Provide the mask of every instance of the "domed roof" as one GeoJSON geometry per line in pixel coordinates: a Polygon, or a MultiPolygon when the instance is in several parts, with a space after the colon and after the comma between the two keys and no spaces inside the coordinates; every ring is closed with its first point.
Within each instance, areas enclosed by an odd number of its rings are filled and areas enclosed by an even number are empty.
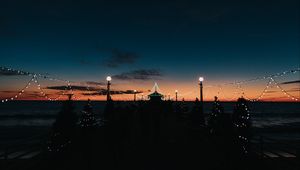
{"type": "Polygon", "coordinates": [[[151,99],[149,100],[156,100],[154,101],[158,100],[162,100],[163,97],[164,96],[157,91],[159,89],[157,84],[156,82],[153,88],[154,90],[155,91],[147,96],[151,99]]]}
{"type": "Polygon", "coordinates": [[[156,91],[148,95],[150,97],[158,97],[156,96],[161,97],[164,96],[156,91]]]}

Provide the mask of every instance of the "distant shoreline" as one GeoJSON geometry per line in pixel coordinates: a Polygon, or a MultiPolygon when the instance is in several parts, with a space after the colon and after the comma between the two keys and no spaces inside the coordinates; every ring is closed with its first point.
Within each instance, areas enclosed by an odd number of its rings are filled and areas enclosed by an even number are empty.
{"type": "MultiPolygon", "coordinates": [[[[48,101],[50,100],[11,100],[7,102],[9,102],[13,103],[14,102],[62,102],[67,100],[48,101]]],[[[299,103],[300,105],[300,101],[257,101],[253,102],[249,101],[249,103],[299,103]]],[[[118,103],[122,102],[135,103],[142,102],[142,100],[135,101],[129,100],[128,101],[122,100],[114,100],[114,102],[118,102],[118,103]]],[[[179,103],[184,102],[192,103],[196,101],[192,100],[186,100],[184,101],[177,101],[179,103]]],[[[224,101],[220,100],[221,103],[234,103],[237,101],[224,101]]],[[[93,102],[106,102],[106,100],[90,100],[93,102]]],[[[75,102],[85,102],[88,100],[72,100],[75,102]]],[[[204,103],[211,103],[215,101],[210,100],[212,101],[204,101],[204,103]]],[[[171,100],[171,101],[175,103],[176,101],[171,100]]],[[[146,102],[149,100],[143,100],[146,102]]]]}

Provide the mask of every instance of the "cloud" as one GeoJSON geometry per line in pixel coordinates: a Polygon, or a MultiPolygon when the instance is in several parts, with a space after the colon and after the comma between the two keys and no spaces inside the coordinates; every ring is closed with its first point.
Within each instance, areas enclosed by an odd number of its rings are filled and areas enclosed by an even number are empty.
{"type": "Polygon", "coordinates": [[[105,66],[115,68],[120,66],[124,64],[131,64],[135,63],[138,58],[140,58],[141,57],[134,52],[124,51],[122,51],[118,49],[114,49],[112,50],[111,51],[112,55],[104,61],[104,64],[105,66]]]}
{"type": "Polygon", "coordinates": [[[68,89],[83,91],[97,91],[100,89],[98,88],[93,87],[81,86],[50,86],[46,87],[46,89],[59,90],[70,90],[68,89]]]}
{"type": "MultiPolygon", "coordinates": [[[[144,92],[142,91],[138,91],[134,92],[134,90],[110,90],[110,94],[112,95],[123,94],[134,94],[134,93],[138,94],[144,92]]],[[[82,93],[82,95],[89,96],[98,95],[102,96],[100,95],[107,95],[107,91],[106,89],[102,89],[96,92],[90,93],[82,93]]]]}
{"type": "Polygon", "coordinates": [[[89,85],[93,85],[100,86],[106,85],[106,83],[101,82],[89,81],[84,82],[89,85]]]}
{"type": "Polygon", "coordinates": [[[27,72],[20,71],[14,70],[0,69],[0,76],[14,76],[25,75],[29,75],[29,73],[27,72]]]}
{"type": "Polygon", "coordinates": [[[300,84],[300,80],[296,80],[294,81],[290,81],[280,83],[282,84],[300,84]]]}
{"type": "Polygon", "coordinates": [[[275,90],[271,91],[267,91],[264,93],[275,93],[279,91],[273,91],[275,90]]]}
{"type": "Polygon", "coordinates": [[[134,70],[129,72],[125,72],[120,74],[114,75],[113,78],[121,80],[144,80],[157,79],[163,76],[160,70],[156,69],[140,69],[138,70],[134,70]]]}
{"type": "Polygon", "coordinates": [[[4,90],[0,92],[5,93],[14,93],[15,95],[16,91],[8,90],[4,90]]]}
{"type": "Polygon", "coordinates": [[[286,92],[300,92],[300,88],[291,88],[293,89],[286,90],[286,92]]]}

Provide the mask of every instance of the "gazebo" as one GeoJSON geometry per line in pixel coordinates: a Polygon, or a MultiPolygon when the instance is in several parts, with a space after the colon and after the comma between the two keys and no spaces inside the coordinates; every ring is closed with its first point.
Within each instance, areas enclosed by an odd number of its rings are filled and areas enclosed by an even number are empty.
{"type": "Polygon", "coordinates": [[[148,97],[150,100],[151,101],[162,101],[164,96],[158,92],[158,87],[157,83],[155,83],[154,88],[154,92],[148,95],[148,97]]]}

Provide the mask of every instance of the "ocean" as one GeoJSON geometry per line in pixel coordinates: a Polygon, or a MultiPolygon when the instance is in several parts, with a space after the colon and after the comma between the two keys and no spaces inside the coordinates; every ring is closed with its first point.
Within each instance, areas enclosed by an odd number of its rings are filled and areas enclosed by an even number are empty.
{"type": "MultiPolygon", "coordinates": [[[[253,102],[249,103],[249,107],[251,115],[252,125],[256,133],[272,134],[271,136],[279,138],[290,138],[294,140],[300,140],[300,134],[298,133],[300,130],[300,103],[290,102],[253,102]]],[[[62,101],[11,101],[4,103],[0,103],[0,130],[11,128],[15,129],[22,128],[36,127],[45,128],[50,128],[54,121],[57,114],[60,110],[62,105],[62,101]]],[[[100,117],[103,112],[105,105],[105,101],[93,101],[92,104],[94,112],[100,117]]],[[[76,113],[80,114],[87,101],[75,101],[74,104],[76,113]]],[[[233,102],[223,102],[222,104],[226,113],[232,113],[235,103],[233,102]]],[[[209,113],[212,108],[212,102],[204,102],[204,113],[209,113]]],[[[125,105],[130,104],[133,102],[117,102],[117,105],[125,105]]],[[[186,102],[186,106],[190,108],[193,106],[194,102],[186,102]]],[[[17,129],[14,133],[18,133],[17,129]]]]}
{"type": "MultiPolygon", "coordinates": [[[[62,101],[11,101],[4,103],[0,103],[0,126],[50,126],[54,121],[55,117],[60,110],[62,105],[62,101]]],[[[254,103],[249,103],[249,107],[254,128],[255,127],[265,127],[283,126],[296,124],[300,123],[300,103],[290,102],[252,102],[254,103]]],[[[94,101],[92,103],[93,109],[96,114],[100,116],[103,112],[105,105],[105,101],[94,101]]],[[[81,113],[81,111],[86,103],[85,101],[74,101],[75,112],[79,114],[81,113]]],[[[232,113],[234,106],[235,102],[224,102],[222,104],[226,113],[232,113]]],[[[209,113],[212,108],[212,102],[204,102],[204,113],[209,113]]],[[[133,102],[117,102],[117,105],[125,105],[133,102]]],[[[186,102],[188,107],[191,108],[194,103],[192,102],[186,102]]]]}
{"type": "MultiPolygon", "coordinates": [[[[62,106],[62,101],[11,101],[4,103],[0,103],[0,155],[5,152],[8,148],[13,149],[18,147],[20,151],[15,153],[24,153],[28,149],[27,146],[38,146],[45,143],[49,137],[51,127],[55,120],[57,114],[60,110],[62,106]],[[25,149],[19,148],[21,145],[25,149]]],[[[263,152],[267,154],[271,151],[273,153],[283,150],[293,156],[300,151],[300,134],[300,103],[280,102],[256,102],[254,103],[249,103],[252,123],[252,133],[251,142],[254,148],[263,146],[263,152]]],[[[93,101],[92,104],[94,112],[99,118],[101,115],[105,107],[105,101],[93,101]]],[[[75,101],[74,104],[76,113],[80,114],[87,101],[75,101]]],[[[222,102],[226,113],[232,113],[235,103],[231,102],[222,102]]],[[[207,115],[212,108],[212,102],[204,102],[204,111],[207,115]]],[[[124,106],[133,103],[131,102],[117,102],[116,105],[124,106]]],[[[191,109],[195,102],[185,102],[186,106],[191,109]]],[[[40,152],[32,153],[28,155],[31,156],[40,152]]]]}

